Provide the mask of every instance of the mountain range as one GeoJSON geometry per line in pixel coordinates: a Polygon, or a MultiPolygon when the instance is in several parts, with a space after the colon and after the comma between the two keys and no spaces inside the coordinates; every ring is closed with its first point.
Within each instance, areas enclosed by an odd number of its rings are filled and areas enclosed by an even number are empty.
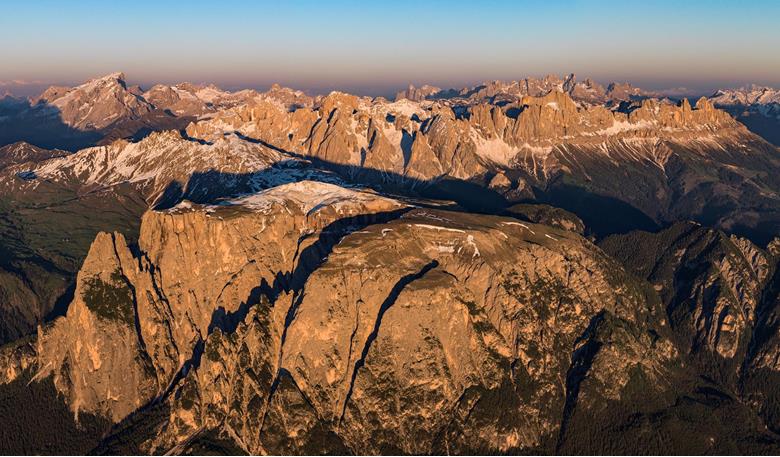
{"type": "Polygon", "coordinates": [[[129,86],[120,72],[73,87],[51,87],[34,99],[0,98],[0,343],[0,450],[9,453],[194,454],[235,452],[256,454],[777,453],[780,449],[780,168],[778,92],[768,88],[722,90],[694,102],[645,91],[626,83],[599,84],[573,75],[491,82],[460,90],[408,86],[393,101],[338,92],[316,96],[276,85],[267,91],[224,91],[212,85],[129,86]]]}

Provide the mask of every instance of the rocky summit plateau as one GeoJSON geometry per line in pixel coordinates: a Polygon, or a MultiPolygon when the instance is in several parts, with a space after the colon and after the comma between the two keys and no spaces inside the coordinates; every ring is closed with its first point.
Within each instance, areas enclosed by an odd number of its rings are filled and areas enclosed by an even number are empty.
{"type": "Polygon", "coordinates": [[[619,82],[604,84],[570,75],[487,82],[460,90],[411,85],[390,99],[335,92],[317,95],[276,85],[267,90],[226,91],[212,84],[130,85],[119,71],[72,87],[52,86],[36,97],[0,100],[0,454],[778,454],[780,442],[780,91],[759,86],[723,90],[691,100],[619,82]]]}

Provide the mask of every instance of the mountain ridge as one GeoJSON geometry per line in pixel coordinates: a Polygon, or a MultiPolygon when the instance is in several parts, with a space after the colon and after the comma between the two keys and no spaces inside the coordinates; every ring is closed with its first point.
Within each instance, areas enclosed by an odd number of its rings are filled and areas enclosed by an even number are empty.
{"type": "Polygon", "coordinates": [[[54,448],[85,453],[185,454],[209,451],[263,454],[727,453],[776,453],[780,446],[780,345],[777,337],[780,239],[780,151],[705,96],[696,101],[659,99],[626,84],[601,85],[572,76],[489,83],[459,92],[410,87],[394,101],[335,92],[315,97],[276,84],[268,91],[227,92],[205,84],[156,85],[144,92],[118,72],[77,87],[47,89],[29,118],[62,108],[70,130],[48,130],[54,137],[83,140],[85,131],[95,144],[71,152],[15,142],[0,149],[0,314],[0,394],[24,402],[23,383],[45,399],[31,403],[0,448],[42,452],[28,441],[39,417],[53,404],[51,420],[67,439],[52,441],[54,448]]]}

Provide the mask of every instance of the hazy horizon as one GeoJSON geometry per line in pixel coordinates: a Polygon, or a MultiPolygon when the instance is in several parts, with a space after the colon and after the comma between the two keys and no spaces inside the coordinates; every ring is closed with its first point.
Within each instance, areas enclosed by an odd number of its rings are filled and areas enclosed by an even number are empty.
{"type": "Polygon", "coordinates": [[[390,95],[409,84],[459,88],[491,80],[514,80],[529,76],[576,73],[579,80],[589,77],[603,84],[613,81],[628,82],[651,91],[683,87],[700,94],[751,83],[780,86],[780,60],[775,56],[780,40],[773,23],[780,13],[780,3],[762,0],[742,6],[720,1],[693,1],[680,4],[665,0],[643,5],[614,2],[522,2],[490,1],[476,6],[464,1],[415,3],[404,1],[388,5],[365,5],[351,1],[330,2],[256,3],[232,0],[217,9],[205,2],[135,2],[130,10],[107,2],[84,1],[70,6],[47,0],[33,3],[7,2],[0,9],[0,36],[3,42],[17,44],[0,48],[0,94],[32,95],[53,84],[73,85],[111,72],[124,71],[129,83],[147,87],[156,83],[212,83],[229,90],[245,88],[264,89],[275,83],[318,94],[336,89],[367,95],[390,95]]]}

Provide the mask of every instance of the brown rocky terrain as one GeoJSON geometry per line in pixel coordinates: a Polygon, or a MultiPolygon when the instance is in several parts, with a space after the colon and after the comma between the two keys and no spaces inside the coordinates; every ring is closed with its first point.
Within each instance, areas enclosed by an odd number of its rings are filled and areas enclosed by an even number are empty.
{"type": "Polygon", "coordinates": [[[27,99],[4,98],[0,106],[0,146],[20,141],[25,141],[41,147],[66,149],[72,151],[100,144],[108,144],[119,139],[139,140],[152,132],[183,128],[191,121],[212,115],[219,111],[260,100],[267,100],[281,107],[311,106],[314,99],[301,92],[274,84],[268,91],[243,90],[234,92],[225,91],[213,85],[182,83],[170,86],[158,84],[145,91],[138,86],[131,86],[126,83],[124,74],[118,72],[90,80],[75,87],[51,86],[38,96],[27,99]]]}
{"type": "MultiPolygon", "coordinates": [[[[300,182],[219,206],[181,207],[145,215],[137,249],[130,249],[121,235],[98,235],[80,272],[74,300],[66,315],[38,335],[38,377],[52,376],[74,412],[98,413],[116,422],[173,387],[171,416],[146,450],[179,445],[205,429],[218,429],[250,452],[283,452],[312,446],[307,441],[326,433],[342,449],[422,453],[445,449],[510,451],[538,446],[558,431],[565,404],[565,379],[570,363],[569,350],[597,314],[631,325],[658,325],[660,310],[647,302],[642,289],[594,246],[574,233],[508,219],[411,208],[397,201],[319,183],[300,182]],[[488,406],[498,394],[519,407],[514,413],[498,414],[488,406]],[[463,410],[483,410],[479,426],[461,415],[463,410]],[[290,417],[290,403],[303,400],[308,407],[290,417]],[[294,432],[300,439],[282,440],[294,432]],[[407,327],[412,314],[417,326],[407,327]]],[[[665,361],[678,355],[670,341],[662,339],[652,357],[624,354],[626,366],[604,366],[614,397],[628,380],[627,369],[639,367],[652,378],[662,372],[665,361]]]]}
{"type": "Polygon", "coordinates": [[[610,83],[606,88],[589,78],[578,82],[575,74],[570,74],[563,77],[551,74],[541,78],[529,77],[514,81],[488,81],[476,86],[458,90],[452,89],[444,90],[434,86],[424,85],[419,88],[412,85],[396,94],[395,100],[406,99],[419,102],[428,99],[445,99],[471,103],[506,103],[517,102],[525,96],[539,97],[555,90],[566,93],[578,102],[601,104],[606,102],[648,98],[661,95],[635,87],[628,83],[610,83]]]}
{"type": "MultiPolygon", "coordinates": [[[[137,246],[120,234],[99,233],[79,273],[75,293],[66,315],[41,328],[33,347],[13,345],[4,351],[4,384],[32,369],[36,380],[50,379],[76,417],[101,417],[120,425],[115,445],[134,435],[138,452],[183,452],[210,436],[252,453],[364,452],[371,453],[562,452],[572,448],[603,451],[633,434],[630,417],[647,416],[651,443],[670,449],[651,434],[700,407],[714,417],[737,414],[746,417],[744,425],[718,436],[714,449],[770,449],[776,437],[761,428],[761,405],[739,398],[740,370],[762,301],[760,297],[775,269],[775,258],[744,240],[685,224],[637,243],[632,238],[607,238],[603,248],[617,258],[625,258],[626,269],[576,232],[509,218],[418,207],[373,193],[304,180],[213,205],[182,204],[144,214],[137,246]],[[587,418],[595,416],[609,432],[598,444],[587,418]],[[142,430],[135,413],[165,405],[142,430]],[[703,391],[730,399],[704,402],[703,391]],[[664,278],[692,278],[674,287],[664,278]],[[679,269],[695,267],[696,277],[679,269]],[[700,372],[713,381],[697,380],[700,372]],[[651,391],[654,401],[642,401],[651,391]]],[[[695,430],[724,426],[714,418],[715,424],[689,424],[695,430]]],[[[713,444],[704,438],[690,441],[690,449],[713,444]]]]}
{"type": "Polygon", "coordinates": [[[439,93],[442,89],[438,87],[428,85],[424,85],[418,88],[410,84],[408,88],[397,93],[395,97],[395,101],[399,101],[405,99],[418,102],[426,99],[439,93]]]}
{"type": "Polygon", "coordinates": [[[9,145],[1,149],[5,166],[0,177],[0,188],[8,198],[0,203],[2,235],[0,274],[2,305],[0,309],[0,341],[6,342],[34,331],[37,324],[64,310],[69,302],[75,276],[96,234],[101,231],[118,231],[136,239],[141,214],[149,207],[174,205],[184,198],[194,201],[207,201],[269,187],[309,177],[336,183],[338,179],[325,172],[310,169],[306,161],[285,155],[264,146],[228,136],[212,144],[201,144],[184,137],[176,131],[153,133],[136,144],[121,139],[109,145],[84,149],[75,154],[40,149],[26,144],[9,145]]]}
{"type": "Polygon", "coordinates": [[[37,163],[52,158],[68,155],[67,151],[51,150],[45,149],[23,142],[19,142],[0,147],[0,169],[15,165],[19,165],[29,163],[37,163]]]}
{"type": "Polygon", "coordinates": [[[37,104],[44,104],[56,111],[63,123],[74,128],[84,130],[94,130],[104,128],[122,117],[140,117],[152,111],[153,106],[141,97],[127,89],[124,73],[115,73],[94,79],[74,88],[53,87],[46,90],[41,96],[33,101],[37,104]]]}
{"type": "Polygon", "coordinates": [[[21,453],[477,454],[776,453],[780,447],[780,341],[777,337],[780,282],[780,195],[778,150],[703,97],[694,104],[649,98],[629,85],[602,86],[570,76],[492,83],[455,93],[428,87],[404,90],[394,102],[338,92],[316,97],[276,85],[266,92],[232,91],[186,83],[143,90],[126,84],[122,75],[109,75],[73,89],[52,87],[37,100],[39,113],[54,105],[70,113],[61,120],[71,129],[96,133],[98,145],[69,152],[14,142],[0,152],[0,314],[0,419],[5,422],[22,403],[30,404],[0,435],[0,450],[21,453]],[[34,439],[36,427],[51,427],[57,437],[43,445],[34,439]],[[163,129],[156,116],[175,121],[182,129],[163,129]],[[116,113],[124,121],[100,126],[101,120],[116,113]]]}
{"type": "Polygon", "coordinates": [[[187,126],[188,135],[210,141],[227,132],[234,132],[292,154],[318,159],[352,177],[363,177],[363,181],[417,186],[449,180],[469,181],[499,191],[507,200],[534,199],[563,207],[578,214],[598,232],[652,227],[687,217],[730,230],[766,243],[778,227],[777,181],[769,178],[780,168],[776,148],[749,132],[745,127],[702,97],[693,107],[685,100],[678,105],[650,98],[618,109],[580,105],[564,92],[554,90],[541,97],[526,96],[519,103],[500,106],[481,103],[465,107],[436,102],[413,103],[407,100],[389,103],[337,93],[330,94],[311,109],[281,110],[266,102],[243,106],[187,126]],[[596,199],[608,214],[587,214],[596,199]],[[626,220],[643,221],[637,226],[623,226],[626,220]],[[718,203],[708,197],[718,195],[718,203]],[[761,214],[753,210],[762,206],[761,214]]]}
{"type": "MultiPolygon", "coordinates": [[[[517,202],[537,201],[570,210],[584,222],[580,230],[599,236],[640,228],[653,228],[682,218],[693,219],[766,243],[780,224],[776,181],[770,178],[778,167],[777,151],[702,98],[694,107],[649,99],[613,109],[598,105],[583,105],[555,88],[542,97],[526,96],[518,103],[458,105],[449,100],[414,102],[406,99],[391,103],[338,93],[315,99],[277,85],[266,93],[228,93],[209,86],[185,84],[174,86],[182,101],[196,101],[213,112],[188,126],[186,134],[157,132],[138,142],[123,140],[44,162],[39,159],[64,153],[4,148],[4,160],[11,166],[0,179],[0,186],[15,197],[5,205],[7,231],[17,243],[5,243],[12,259],[42,258],[31,267],[12,260],[6,293],[9,303],[40,302],[8,319],[15,329],[6,339],[41,320],[65,291],[96,232],[112,226],[86,219],[77,223],[84,236],[77,248],[68,250],[66,263],[50,256],[56,228],[42,229],[43,244],[29,252],[28,246],[37,244],[19,230],[33,219],[44,221],[52,204],[82,207],[87,200],[110,194],[125,200],[126,217],[137,218],[145,205],[171,206],[183,198],[201,202],[273,186],[315,174],[329,182],[352,181],[395,192],[455,200],[470,210],[500,212],[517,202]],[[29,276],[39,277],[41,268],[59,276],[55,294],[41,291],[32,298],[29,276]],[[30,267],[40,272],[27,276],[30,267]]],[[[86,85],[124,89],[124,82],[113,75],[86,85]]],[[[46,97],[58,100],[66,95],[92,91],[52,89],[46,97]]],[[[527,79],[525,88],[540,91],[557,81],[551,77],[543,84],[527,79]]],[[[576,87],[573,76],[559,84],[576,87]]],[[[175,89],[157,85],[150,93],[175,89]]],[[[8,305],[20,311],[26,306],[8,305]]]]}

